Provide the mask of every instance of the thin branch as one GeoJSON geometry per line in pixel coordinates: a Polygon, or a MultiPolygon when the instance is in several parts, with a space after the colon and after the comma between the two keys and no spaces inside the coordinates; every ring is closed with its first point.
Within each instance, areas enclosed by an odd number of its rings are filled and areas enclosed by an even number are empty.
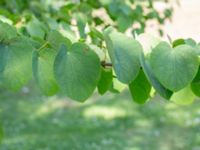
{"type": "Polygon", "coordinates": [[[104,61],[102,61],[101,64],[104,68],[107,67],[111,67],[114,66],[110,63],[108,63],[104,61]]]}

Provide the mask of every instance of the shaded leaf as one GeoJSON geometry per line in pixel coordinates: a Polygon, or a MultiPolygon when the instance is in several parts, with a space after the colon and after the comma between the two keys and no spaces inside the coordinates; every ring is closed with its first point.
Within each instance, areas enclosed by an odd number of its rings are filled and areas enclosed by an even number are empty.
{"type": "Polygon", "coordinates": [[[112,84],[112,77],[113,79],[112,69],[110,69],[102,68],[101,71],[101,75],[100,79],[98,83],[98,92],[102,95],[108,91],[112,84]]]}
{"type": "Polygon", "coordinates": [[[33,54],[33,74],[41,90],[44,94],[49,96],[52,95],[56,94],[58,90],[58,86],[54,76],[53,66],[55,58],[55,57],[57,53],[54,49],[45,48],[40,51],[41,52],[35,51],[33,54]]]}
{"type": "Polygon", "coordinates": [[[141,69],[138,75],[134,81],[130,84],[129,85],[129,89],[131,93],[133,100],[139,104],[143,104],[147,101],[150,96],[151,89],[151,85],[145,75],[142,69],[141,69]]]}

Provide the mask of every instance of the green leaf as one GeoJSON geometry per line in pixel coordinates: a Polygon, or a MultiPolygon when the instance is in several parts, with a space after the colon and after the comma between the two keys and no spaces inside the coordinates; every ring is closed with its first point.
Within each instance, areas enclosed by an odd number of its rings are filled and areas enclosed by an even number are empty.
{"type": "Polygon", "coordinates": [[[92,27],[89,29],[91,30],[89,34],[94,37],[96,37],[102,40],[104,40],[104,37],[102,33],[96,29],[92,27]]]}
{"type": "Polygon", "coordinates": [[[171,101],[175,102],[176,104],[185,105],[191,104],[194,100],[195,99],[195,95],[193,93],[190,88],[190,86],[188,86],[183,89],[173,94],[171,98],[171,101]]]}
{"type": "Polygon", "coordinates": [[[143,104],[147,101],[150,96],[151,89],[151,85],[145,75],[143,71],[144,70],[140,70],[140,71],[136,79],[130,84],[129,85],[129,89],[131,93],[133,100],[139,104],[143,104]]]}
{"type": "Polygon", "coordinates": [[[8,45],[3,43],[0,43],[0,49],[1,53],[0,60],[0,81],[3,85],[5,87],[12,90],[17,90],[19,89],[31,79],[32,75],[31,59],[32,55],[33,48],[27,39],[23,38],[14,38],[16,39],[12,39],[8,45]]]}
{"type": "Polygon", "coordinates": [[[36,38],[43,39],[45,35],[45,29],[44,31],[45,26],[35,18],[34,18],[27,24],[26,28],[31,37],[36,38]]]}
{"type": "Polygon", "coordinates": [[[99,47],[95,45],[91,44],[87,45],[96,53],[101,61],[105,61],[105,56],[106,54],[107,56],[107,52],[105,55],[105,51],[103,50],[99,47]]]}
{"type": "Polygon", "coordinates": [[[10,40],[16,37],[17,37],[17,33],[16,29],[12,26],[8,25],[10,24],[4,23],[0,21],[0,41],[1,41],[5,42],[10,40]]]}
{"type": "Polygon", "coordinates": [[[58,31],[54,30],[51,30],[48,35],[48,39],[47,39],[49,43],[52,47],[53,48],[56,50],[58,50],[60,48],[61,44],[65,44],[67,46],[71,46],[71,41],[67,38],[61,35],[58,31]]]}
{"type": "Polygon", "coordinates": [[[97,55],[86,45],[82,43],[75,43],[69,48],[68,48],[64,45],[62,45],[58,54],[56,57],[54,65],[55,76],[62,92],[66,93],[67,96],[75,100],[82,102],[86,100],[92,94],[96,87],[98,83],[100,76],[100,61],[97,55]]]}
{"type": "Polygon", "coordinates": [[[40,51],[41,52],[35,51],[34,50],[33,57],[33,74],[42,92],[46,95],[50,96],[56,94],[58,90],[59,89],[56,81],[54,75],[53,66],[56,54],[58,53],[54,49],[46,48],[45,48],[40,51]]]}
{"type": "Polygon", "coordinates": [[[158,46],[155,47],[151,54],[150,61],[152,69],[155,74],[155,75],[161,83],[163,85],[167,88],[173,91],[178,91],[182,89],[192,82],[198,70],[199,65],[198,58],[193,48],[187,45],[182,45],[178,46],[173,49],[171,48],[169,44],[165,42],[161,42],[158,46]]]}
{"type": "Polygon", "coordinates": [[[117,24],[120,32],[125,32],[128,28],[132,26],[133,22],[133,21],[130,16],[125,15],[121,14],[117,19],[117,24]]]}
{"type": "Polygon", "coordinates": [[[186,39],[184,39],[180,38],[182,39],[178,39],[174,41],[173,40],[172,46],[173,48],[178,46],[181,45],[185,45],[183,44],[190,45],[191,47],[195,47],[197,45],[195,41],[194,40],[190,38],[186,39]]]}
{"type": "Polygon", "coordinates": [[[58,30],[59,28],[58,22],[56,21],[57,20],[50,17],[45,17],[44,20],[48,25],[49,28],[54,30],[58,30]]]}
{"type": "Polygon", "coordinates": [[[69,39],[71,39],[69,40],[73,42],[71,43],[74,43],[78,41],[78,37],[77,39],[75,32],[72,30],[70,25],[65,22],[61,22],[60,24],[61,28],[61,33],[66,37],[69,39]]]}
{"type": "Polygon", "coordinates": [[[134,80],[139,72],[140,66],[139,57],[142,51],[142,48],[140,44],[135,40],[115,31],[111,28],[107,28],[104,32],[105,39],[109,54],[110,57],[113,65],[114,70],[118,79],[123,83],[129,84],[130,83],[134,80]]]}
{"type": "Polygon", "coordinates": [[[186,44],[192,46],[190,47],[195,47],[197,45],[196,41],[191,38],[187,38],[189,39],[185,39],[185,42],[186,44]]]}
{"type": "Polygon", "coordinates": [[[166,99],[169,99],[173,93],[169,90],[164,87],[158,80],[155,76],[150,65],[149,61],[145,59],[144,54],[142,54],[140,58],[140,61],[144,72],[147,78],[151,84],[158,93],[158,94],[166,99]]]}
{"type": "Polygon", "coordinates": [[[158,94],[166,99],[169,99],[171,97],[172,93],[172,92],[164,87],[158,80],[155,76],[150,65],[149,60],[149,56],[152,51],[152,49],[156,47],[160,42],[161,40],[159,38],[155,37],[150,34],[144,34],[146,33],[139,35],[137,38],[138,41],[142,44],[143,48],[143,52],[140,57],[140,62],[144,72],[147,78],[151,84],[158,94]]]}
{"type": "Polygon", "coordinates": [[[75,17],[76,17],[77,24],[79,32],[81,38],[86,38],[85,28],[87,23],[87,16],[82,13],[76,13],[75,17]]]}
{"type": "Polygon", "coordinates": [[[102,68],[101,71],[101,77],[98,83],[98,92],[102,95],[108,91],[112,84],[113,75],[112,73],[112,69],[110,69],[102,68]]]}
{"type": "Polygon", "coordinates": [[[191,88],[193,92],[196,96],[200,97],[200,66],[198,72],[196,76],[192,82],[191,84],[191,88]]]}
{"type": "Polygon", "coordinates": [[[180,45],[184,45],[185,44],[185,40],[183,39],[175,39],[177,40],[173,41],[172,46],[174,48],[180,45]]]}

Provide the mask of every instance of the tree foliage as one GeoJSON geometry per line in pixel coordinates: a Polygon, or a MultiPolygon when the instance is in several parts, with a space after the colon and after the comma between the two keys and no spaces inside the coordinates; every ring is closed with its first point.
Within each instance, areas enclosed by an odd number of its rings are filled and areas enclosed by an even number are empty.
{"type": "Polygon", "coordinates": [[[193,39],[178,39],[169,43],[165,42],[158,38],[144,33],[146,24],[150,20],[155,20],[161,24],[171,17],[172,8],[166,8],[163,12],[159,12],[155,9],[152,1],[144,2],[140,2],[132,0],[99,0],[95,1],[91,0],[48,1],[26,0],[1,0],[0,15],[0,86],[7,89],[16,91],[22,88],[27,82],[33,78],[42,92],[49,96],[57,94],[61,94],[77,101],[82,102],[89,98],[96,89],[102,95],[108,91],[116,93],[122,91],[127,85],[135,102],[142,104],[157,93],[164,98],[175,102],[179,104],[186,104],[191,103],[196,96],[200,96],[199,72],[199,62],[200,46],[193,39]],[[132,32],[132,37],[128,36],[123,32],[132,32]],[[105,16],[100,16],[98,12],[104,12],[105,16]]]}

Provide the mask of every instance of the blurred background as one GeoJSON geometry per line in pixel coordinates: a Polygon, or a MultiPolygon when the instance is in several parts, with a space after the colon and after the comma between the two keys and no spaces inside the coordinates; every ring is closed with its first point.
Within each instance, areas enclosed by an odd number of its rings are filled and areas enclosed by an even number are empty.
{"type": "MultiPolygon", "coordinates": [[[[2,90],[0,96],[0,110],[1,122],[3,129],[3,140],[0,146],[0,150],[200,150],[200,102],[198,98],[193,104],[186,106],[181,106],[165,100],[157,96],[144,105],[139,105],[133,102],[129,92],[126,88],[123,92],[119,94],[108,93],[101,97],[96,93],[83,104],[76,102],[66,98],[61,98],[57,96],[47,97],[42,95],[32,82],[29,85],[25,87],[17,94],[2,90]]],[[[163,31],[163,38],[168,40],[167,35],[174,40],[178,38],[193,38],[199,42],[200,40],[200,0],[181,0],[178,2],[173,3],[173,14],[171,19],[166,21],[162,27],[163,31]]],[[[146,32],[158,35],[157,29],[159,25],[153,21],[147,24],[146,32]]],[[[155,9],[162,9],[167,5],[162,1],[155,1],[155,9]]]]}

